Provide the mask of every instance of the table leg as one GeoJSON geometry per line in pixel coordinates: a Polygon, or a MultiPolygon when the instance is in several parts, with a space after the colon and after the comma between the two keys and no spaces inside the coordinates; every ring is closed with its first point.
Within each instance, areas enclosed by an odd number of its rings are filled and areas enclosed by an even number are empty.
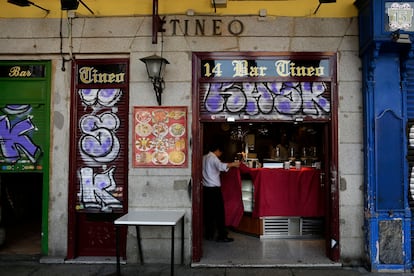
{"type": "Polygon", "coordinates": [[[120,261],[119,238],[119,227],[117,226],[115,227],[116,231],[116,262],[117,262],[116,265],[117,275],[119,276],[121,275],[120,268],[120,261]]]}
{"type": "Polygon", "coordinates": [[[181,224],[181,265],[185,264],[184,263],[184,215],[181,220],[182,221],[181,224]]]}
{"type": "Polygon", "coordinates": [[[171,276],[175,275],[174,274],[174,234],[175,226],[172,226],[171,231],[171,276]]]}
{"type": "Polygon", "coordinates": [[[140,261],[141,264],[144,264],[143,255],[142,251],[141,240],[140,229],[138,225],[136,227],[137,240],[137,244],[139,253],[140,261]]]}

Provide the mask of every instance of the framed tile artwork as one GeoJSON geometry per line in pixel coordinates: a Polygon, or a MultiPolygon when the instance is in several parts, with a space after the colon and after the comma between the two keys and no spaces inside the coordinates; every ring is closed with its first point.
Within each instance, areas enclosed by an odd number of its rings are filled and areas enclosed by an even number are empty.
{"type": "Polygon", "coordinates": [[[133,167],[188,167],[187,155],[188,151],[187,144],[187,107],[177,107],[134,107],[133,118],[134,118],[133,133],[133,167]]]}

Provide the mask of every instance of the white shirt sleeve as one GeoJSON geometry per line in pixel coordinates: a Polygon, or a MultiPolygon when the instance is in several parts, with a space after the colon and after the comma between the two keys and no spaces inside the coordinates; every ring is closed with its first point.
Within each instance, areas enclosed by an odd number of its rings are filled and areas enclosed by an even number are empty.
{"type": "Polygon", "coordinates": [[[219,187],[221,186],[220,177],[220,172],[228,171],[229,167],[228,169],[227,163],[221,162],[219,158],[214,154],[214,153],[210,152],[208,154],[203,157],[203,185],[207,187],[219,187]]]}

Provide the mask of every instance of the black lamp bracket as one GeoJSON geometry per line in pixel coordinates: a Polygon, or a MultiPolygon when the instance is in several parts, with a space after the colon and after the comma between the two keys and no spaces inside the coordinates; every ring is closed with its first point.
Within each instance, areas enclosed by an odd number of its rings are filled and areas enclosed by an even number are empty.
{"type": "Polygon", "coordinates": [[[155,92],[158,105],[161,106],[161,98],[163,90],[165,86],[165,83],[163,79],[159,78],[153,78],[151,79],[153,86],[154,92],[155,92]]]}
{"type": "Polygon", "coordinates": [[[166,31],[165,30],[163,27],[163,26],[166,22],[164,17],[161,18],[158,13],[158,0],[153,0],[153,4],[152,23],[152,44],[157,44],[158,31],[162,33],[166,31]]]}
{"type": "Polygon", "coordinates": [[[316,9],[313,14],[315,15],[318,11],[321,5],[325,3],[336,3],[336,0],[319,0],[319,3],[316,9]]]}
{"type": "Polygon", "coordinates": [[[45,11],[48,15],[50,11],[50,10],[44,8],[30,1],[28,1],[29,4],[34,6],[45,11]]]}
{"type": "Polygon", "coordinates": [[[87,9],[90,13],[94,15],[94,14],[93,10],[86,5],[83,1],[84,0],[61,0],[61,9],[64,10],[76,10],[78,7],[79,3],[87,9]]]}

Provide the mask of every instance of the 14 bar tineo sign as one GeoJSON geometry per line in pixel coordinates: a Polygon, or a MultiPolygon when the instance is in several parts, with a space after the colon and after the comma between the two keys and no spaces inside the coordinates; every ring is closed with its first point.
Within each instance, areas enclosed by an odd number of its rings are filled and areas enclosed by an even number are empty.
{"type": "Polygon", "coordinates": [[[134,107],[133,152],[133,163],[134,167],[187,167],[187,107],[134,107]]]}

